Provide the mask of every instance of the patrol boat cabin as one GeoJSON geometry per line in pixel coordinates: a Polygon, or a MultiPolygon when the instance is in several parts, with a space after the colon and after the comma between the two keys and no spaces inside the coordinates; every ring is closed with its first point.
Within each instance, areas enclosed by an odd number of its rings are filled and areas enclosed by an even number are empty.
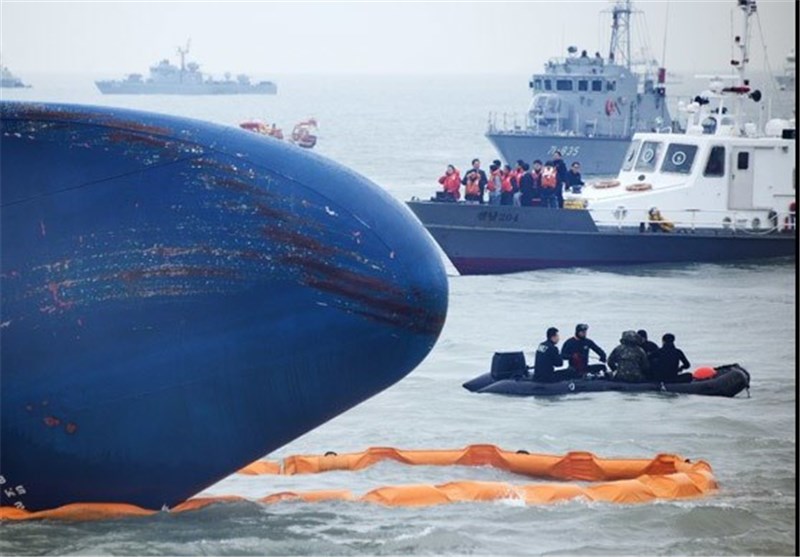
{"type": "MultiPolygon", "coordinates": [[[[702,229],[757,234],[794,231],[796,207],[796,120],[772,119],[760,131],[754,123],[742,123],[743,102],[761,100],[761,92],[752,89],[744,74],[747,58],[747,41],[736,37],[736,43],[742,50],[741,61],[731,61],[741,75],[729,77],[739,84],[725,87],[723,78],[713,77],[708,90],[699,95],[684,109],[689,117],[685,134],[635,133],[616,180],[597,181],[583,192],[568,196],[571,207],[589,209],[597,225],[644,228],[663,232],[702,229]]],[[[744,2],[746,38],[749,17],[755,10],[755,1],[744,2]]]]}

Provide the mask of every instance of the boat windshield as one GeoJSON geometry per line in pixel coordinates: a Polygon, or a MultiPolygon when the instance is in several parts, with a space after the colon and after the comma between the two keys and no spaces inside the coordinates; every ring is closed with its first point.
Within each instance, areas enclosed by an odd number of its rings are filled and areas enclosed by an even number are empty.
{"type": "Polygon", "coordinates": [[[622,169],[624,171],[629,171],[632,169],[638,148],[641,142],[640,140],[633,140],[630,145],[627,153],[625,157],[622,169]]]}
{"type": "Polygon", "coordinates": [[[635,167],[636,171],[650,172],[655,170],[661,151],[663,145],[662,142],[650,141],[645,141],[643,145],[638,157],[635,167]]]}
{"type": "Polygon", "coordinates": [[[697,145],[677,144],[670,144],[667,149],[661,168],[661,172],[684,174],[690,174],[697,150],[697,145]]]}

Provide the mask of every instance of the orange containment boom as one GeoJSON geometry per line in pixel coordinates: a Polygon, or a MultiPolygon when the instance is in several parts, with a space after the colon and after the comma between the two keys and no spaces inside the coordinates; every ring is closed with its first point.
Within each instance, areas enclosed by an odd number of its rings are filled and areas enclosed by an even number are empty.
{"type": "Polygon", "coordinates": [[[558,480],[605,481],[635,478],[642,475],[664,475],[685,471],[689,463],[678,456],[662,453],[651,459],[602,459],[589,452],[576,451],[561,455],[532,454],[525,451],[510,452],[493,445],[479,444],[456,450],[405,450],[388,447],[373,447],[358,453],[337,454],[331,452],[324,455],[298,455],[286,457],[281,465],[274,461],[258,461],[238,471],[244,474],[280,474],[287,475],[320,473],[329,471],[360,470],[388,460],[410,465],[447,466],[455,465],[472,466],[489,466],[525,476],[558,480]]]}
{"type": "MultiPolygon", "coordinates": [[[[504,482],[460,481],[436,485],[424,484],[380,487],[358,496],[347,490],[326,490],[302,492],[280,492],[258,499],[258,503],[269,504],[290,500],[312,502],[336,500],[375,503],[387,506],[428,506],[460,502],[516,500],[531,504],[546,504],[578,498],[591,501],[627,504],[643,503],[661,499],[682,499],[702,496],[718,489],[710,465],[704,461],[692,462],[676,455],[660,454],[652,459],[603,459],[587,452],[571,452],[561,456],[504,451],[493,445],[472,445],[460,450],[401,450],[376,446],[363,452],[339,455],[331,453],[321,456],[289,456],[281,463],[261,460],[241,470],[242,474],[306,474],[337,470],[359,470],[387,460],[413,465],[450,465],[489,466],[528,476],[556,480],[569,480],[598,483],[587,485],[553,482],[517,485],[504,482]]],[[[50,510],[30,512],[12,507],[0,507],[0,520],[50,519],[79,520],[108,519],[124,516],[145,516],[159,512],[130,505],[94,503],[68,505],[50,510]]],[[[236,496],[194,497],[169,511],[182,512],[199,509],[211,504],[249,500],[236,496]]]]}

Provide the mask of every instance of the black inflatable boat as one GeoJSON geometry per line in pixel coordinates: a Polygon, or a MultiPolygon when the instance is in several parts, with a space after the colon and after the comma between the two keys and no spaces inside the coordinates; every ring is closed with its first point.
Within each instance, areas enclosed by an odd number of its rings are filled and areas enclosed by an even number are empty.
{"type": "Polygon", "coordinates": [[[612,391],[625,392],[663,392],[732,397],[749,388],[750,376],[746,370],[737,364],[722,365],[714,368],[714,376],[706,379],[694,379],[690,382],[679,383],[661,382],[651,382],[631,383],[603,378],[572,379],[550,383],[532,381],[522,351],[509,353],[495,353],[492,363],[492,371],[481,375],[463,384],[463,387],[472,392],[525,396],[554,396],[594,392],[612,391]]]}

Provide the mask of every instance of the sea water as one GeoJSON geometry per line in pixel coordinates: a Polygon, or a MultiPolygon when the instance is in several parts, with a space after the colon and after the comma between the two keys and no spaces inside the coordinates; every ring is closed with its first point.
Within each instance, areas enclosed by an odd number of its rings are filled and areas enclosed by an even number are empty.
{"type": "MultiPolygon", "coordinates": [[[[667,452],[711,464],[720,490],[700,499],[626,505],[580,501],[528,506],[514,501],[464,503],[424,508],[395,508],[350,502],[260,504],[250,501],[220,504],[192,512],[94,522],[41,521],[0,524],[0,554],[230,555],[573,554],[787,555],[796,553],[796,409],[797,403],[796,326],[796,262],[783,261],[535,271],[501,276],[460,276],[449,263],[450,303],[446,324],[437,345],[421,365],[401,382],[266,457],[276,460],[292,454],[360,451],[374,445],[413,449],[456,449],[481,442],[506,449],[555,454],[581,449],[605,458],[649,458],[667,452]],[[752,374],[751,390],[732,399],[686,395],[597,393],[551,398],[518,398],[468,393],[460,384],[488,370],[494,351],[524,350],[529,360],[548,327],[557,326],[565,340],[578,322],[589,323],[589,336],[610,353],[623,330],[645,328],[656,342],[664,332],[671,332],[694,366],[738,363],[752,374]]],[[[483,136],[489,111],[523,110],[528,101],[526,76],[440,77],[278,76],[278,96],[103,96],[92,87],[91,76],[31,76],[32,90],[2,91],[2,98],[119,106],[189,116],[234,126],[250,117],[277,123],[287,136],[294,123],[313,115],[321,123],[316,151],[369,177],[401,201],[429,197],[448,163],[464,169],[475,156],[486,166],[498,156],[483,136]]],[[[208,488],[202,495],[237,495],[253,500],[275,492],[344,488],[358,495],[385,484],[436,483],[469,479],[528,483],[532,480],[490,468],[416,467],[384,463],[363,471],[301,476],[232,476],[208,488]]],[[[773,115],[787,116],[792,100],[784,96],[773,101],[773,115]]]]}

